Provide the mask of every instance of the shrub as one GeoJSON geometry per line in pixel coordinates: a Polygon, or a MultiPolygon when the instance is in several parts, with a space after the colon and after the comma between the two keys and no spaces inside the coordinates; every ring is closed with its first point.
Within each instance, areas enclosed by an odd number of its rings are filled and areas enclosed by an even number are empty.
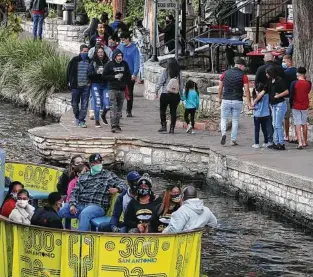
{"type": "Polygon", "coordinates": [[[3,30],[0,29],[0,35],[1,39],[0,48],[0,86],[1,94],[7,98],[17,102],[22,98],[26,98],[30,108],[38,112],[42,111],[46,98],[52,94],[65,91],[67,86],[66,81],[66,71],[69,60],[69,58],[63,55],[60,55],[52,45],[44,41],[34,41],[31,39],[20,40],[11,36],[1,37],[3,30]]]}

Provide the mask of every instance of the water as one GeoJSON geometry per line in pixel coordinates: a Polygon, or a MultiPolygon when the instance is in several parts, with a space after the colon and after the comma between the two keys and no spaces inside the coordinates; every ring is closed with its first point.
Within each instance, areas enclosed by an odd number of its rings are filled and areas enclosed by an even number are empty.
{"type": "MultiPolygon", "coordinates": [[[[202,188],[199,192],[199,196],[204,199],[206,204],[215,214],[219,223],[218,228],[204,233],[202,247],[202,272],[210,277],[220,277],[231,276],[246,277],[264,276],[273,277],[280,276],[284,277],[313,276],[313,237],[306,234],[301,230],[295,229],[292,225],[281,220],[277,221],[267,214],[263,214],[253,208],[242,205],[237,200],[214,193],[208,188],[202,188]]],[[[32,162],[43,162],[33,151],[32,144],[27,133],[27,129],[48,124],[52,122],[50,119],[44,120],[22,109],[7,103],[0,103],[0,139],[7,142],[6,148],[10,159],[32,162]]],[[[153,178],[154,184],[157,184],[158,191],[162,190],[169,181],[159,178],[153,178]]]]}

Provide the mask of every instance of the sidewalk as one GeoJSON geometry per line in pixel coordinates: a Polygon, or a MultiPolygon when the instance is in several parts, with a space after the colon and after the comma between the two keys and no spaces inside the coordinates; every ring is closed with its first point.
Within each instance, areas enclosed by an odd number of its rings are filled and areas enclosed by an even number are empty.
{"type": "MultiPolygon", "coordinates": [[[[212,149],[220,153],[237,157],[241,160],[246,161],[281,171],[306,177],[313,179],[313,149],[310,145],[307,149],[300,151],[296,149],[296,144],[286,144],[287,151],[280,151],[260,148],[254,150],[251,146],[254,140],[253,117],[241,117],[240,121],[238,141],[239,146],[235,147],[229,146],[230,132],[228,133],[226,146],[220,146],[220,132],[197,131],[194,135],[186,134],[185,129],[175,129],[175,135],[161,134],[156,131],[160,128],[159,109],[159,101],[151,101],[147,100],[142,97],[135,97],[134,101],[133,118],[126,118],[126,99],[124,103],[123,116],[121,123],[122,133],[112,134],[109,126],[102,126],[102,128],[95,128],[94,121],[87,120],[87,129],[76,127],[73,121],[73,115],[71,110],[66,113],[61,119],[60,123],[33,129],[37,134],[46,137],[60,137],[91,138],[112,137],[125,138],[123,137],[146,139],[153,142],[169,143],[174,142],[179,144],[212,149]]],[[[142,95],[143,85],[137,85],[135,88],[135,95],[142,95]]],[[[260,142],[262,142],[262,133],[260,133],[260,142]]]]}

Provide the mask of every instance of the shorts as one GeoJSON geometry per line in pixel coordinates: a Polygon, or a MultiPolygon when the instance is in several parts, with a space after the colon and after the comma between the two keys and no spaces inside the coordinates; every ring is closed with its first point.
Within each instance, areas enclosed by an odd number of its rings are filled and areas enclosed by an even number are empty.
{"type": "Polygon", "coordinates": [[[285,98],[285,99],[287,106],[287,110],[285,114],[284,119],[289,119],[291,116],[291,109],[290,105],[289,98],[285,98]]]}
{"type": "Polygon", "coordinates": [[[293,123],[295,125],[306,125],[307,123],[308,114],[308,110],[300,110],[292,109],[293,123]]]}

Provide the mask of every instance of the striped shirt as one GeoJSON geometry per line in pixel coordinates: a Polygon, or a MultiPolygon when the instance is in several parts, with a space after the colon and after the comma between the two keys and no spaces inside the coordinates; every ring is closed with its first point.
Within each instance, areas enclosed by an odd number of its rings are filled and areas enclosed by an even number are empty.
{"type": "Polygon", "coordinates": [[[86,59],[86,61],[84,61],[83,60],[78,63],[78,78],[77,76],[78,87],[82,87],[88,85],[88,73],[89,63],[86,59]]]}

